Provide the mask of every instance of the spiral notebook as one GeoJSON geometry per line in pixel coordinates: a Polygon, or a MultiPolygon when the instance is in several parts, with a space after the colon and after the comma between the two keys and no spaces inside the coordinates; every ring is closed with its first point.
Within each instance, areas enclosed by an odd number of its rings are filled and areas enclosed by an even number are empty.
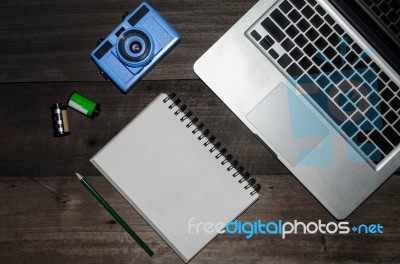
{"type": "Polygon", "coordinates": [[[181,101],[173,95],[161,94],[90,160],[94,165],[183,260],[187,262],[192,258],[213,239],[225,227],[219,223],[228,223],[236,218],[257,200],[260,187],[238,163],[216,139],[181,101]],[[204,228],[204,223],[211,223],[213,228],[204,228]]]}

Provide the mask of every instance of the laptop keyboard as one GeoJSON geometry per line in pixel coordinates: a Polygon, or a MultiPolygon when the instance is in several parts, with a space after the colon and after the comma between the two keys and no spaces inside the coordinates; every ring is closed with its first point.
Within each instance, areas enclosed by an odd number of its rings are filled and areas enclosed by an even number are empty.
{"type": "Polygon", "coordinates": [[[348,35],[342,27],[314,0],[281,0],[268,11],[269,15],[263,20],[258,22],[266,33],[251,28],[250,37],[256,45],[279,69],[303,93],[307,94],[306,98],[317,108],[338,131],[374,168],[400,144],[400,90],[397,84],[380,68],[360,45],[348,35]]]}
{"type": "Polygon", "coordinates": [[[397,43],[400,43],[400,0],[358,0],[357,2],[373,17],[381,23],[383,24],[383,28],[388,30],[393,34],[388,34],[392,37],[394,33],[394,38],[397,43]]]}

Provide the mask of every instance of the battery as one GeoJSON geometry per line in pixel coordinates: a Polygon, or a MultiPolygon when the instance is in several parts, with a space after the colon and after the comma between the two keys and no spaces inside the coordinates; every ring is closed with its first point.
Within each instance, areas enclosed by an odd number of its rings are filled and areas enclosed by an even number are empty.
{"type": "Polygon", "coordinates": [[[68,102],[68,106],[77,111],[87,116],[92,119],[100,114],[101,110],[100,109],[100,104],[76,92],[73,92],[70,97],[68,102]]]}
{"type": "Polygon", "coordinates": [[[69,123],[68,121],[67,108],[66,106],[61,104],[62,103],[55,103],[50,109],[52,121],[53,129],[54,133],[53,134],[54,137],[60,137],[65,136],[70,134],[69,123]]]}

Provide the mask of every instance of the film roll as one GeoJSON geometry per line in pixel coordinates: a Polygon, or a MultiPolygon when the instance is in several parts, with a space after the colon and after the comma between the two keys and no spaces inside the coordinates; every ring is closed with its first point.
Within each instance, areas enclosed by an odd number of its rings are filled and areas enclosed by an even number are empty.
{"type": "Polygon", "coordinates": [[[100,104],[76,92],[73,92],[70,97],[68,102],[68,106],[73,109],[93,119],[99,115],[101,111],[100,106],[100,104]]]}
{"type": "Polygon", "coordinates": [[[67,108],[66,106],[61,104],[62,103],[55,103],[50,109],[52,121],[53,129],[53,136],[56,137],[60,137],[65,136],[70,134],[69,123],[68,121],[67,108]]]}

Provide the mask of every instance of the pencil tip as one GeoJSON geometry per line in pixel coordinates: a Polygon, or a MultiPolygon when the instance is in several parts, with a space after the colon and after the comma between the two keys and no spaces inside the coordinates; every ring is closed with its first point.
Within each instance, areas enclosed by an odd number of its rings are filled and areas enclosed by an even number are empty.
{"type": "Polygon", "coordinates": [[[79,180],[82,180],[83,178],[80,174],[75,172],[75,173],[79,180]]]}

